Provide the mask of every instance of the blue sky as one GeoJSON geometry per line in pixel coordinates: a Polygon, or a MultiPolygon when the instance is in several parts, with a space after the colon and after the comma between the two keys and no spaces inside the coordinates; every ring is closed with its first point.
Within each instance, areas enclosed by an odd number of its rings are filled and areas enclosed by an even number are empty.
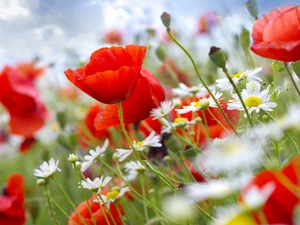
{"type": "MultiPolygon", "coordinates": [[[[244,6],[245,0],[136,0],[0,0],[0,67],[7,63],[13,64],[18,61],[32,58],[38,54],[45,63],[55,61],[61,62],[66,60],[66,51],[72,49],[81,57],[86,57],[93,51],[100,46],[99,40],[103,31],[107,29],[119,27],[128,34],[138,32],[146,26],[144,25],[150,25],[158,29],[162,29],[159,17],[164,10],[170,12],[179,26],[185,26],[203,13],[209,11],[215,11],[219,13],[224,17],[229,17],[234,15],[241,19],[250,20],[250,18],[247,14],[244,6]]],[[[258,0],[261,15],[269,10],[287,4],[299,4],[300,0],[289,1],[287,0],[258,0]]]]}

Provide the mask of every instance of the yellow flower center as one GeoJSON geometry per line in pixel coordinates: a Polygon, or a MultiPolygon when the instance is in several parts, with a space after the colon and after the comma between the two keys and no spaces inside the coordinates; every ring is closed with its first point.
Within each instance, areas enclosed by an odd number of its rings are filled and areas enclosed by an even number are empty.
{"type": "Polygon", "coordinates": [[[200,107],[201,105],[200,101],[199,101],[195,103],[194,102],[193,107],[200,107]]]}
{"type": "Polygon", "coordinates": [[[187,122],[189,121],[185,118],[179,117],[180,118],[175,118],[174,122],[176,123],[187,122]]]}
{"type": "Polygon", "coordinates": [[[234,78],[240,78],[240,77],[243,73],[244,72],[240,72],[236,73],[233,77],[234,78]]]}
{"type": "Polygon", "coordinates": [[[248,97],[245,101],[246,106],[251,107],[256,107],[262,104],[262,100],[260,98],[256,96],[252,96],[248,97]]]}
{"type": "Polygon", "coordinates": [[[141,147],[143,146],[144,142],[142,141],[139,142],[138,143],[137,141],[136,146],[141,147]]]}
{"type": "Polygon", "coordinates": [[[116,199],[116,198],[119,194],[119,192],[117,191],[110,191],[112,192],[108,192],[106,195],[106,200],[112,199],[116,199]]]}
{"type": "Polygon", "coordinates": [[[59,123],[55,122],[51,125],[51,129],[53,132],[57,132],[60,131],[60,127],[59,123]]]}

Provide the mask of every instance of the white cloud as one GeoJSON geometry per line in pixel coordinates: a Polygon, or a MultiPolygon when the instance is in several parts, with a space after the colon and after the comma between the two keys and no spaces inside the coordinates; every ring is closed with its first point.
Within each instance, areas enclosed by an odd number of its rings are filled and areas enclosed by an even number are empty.
{"type": "Polygon", "coordinates": [[[29,16],[30,12],[29,10],[22,6],[21,5],[19,0],[2,0],[0,3],[0,20],[9,20],[21,17],[24,17],[29,16]]]}

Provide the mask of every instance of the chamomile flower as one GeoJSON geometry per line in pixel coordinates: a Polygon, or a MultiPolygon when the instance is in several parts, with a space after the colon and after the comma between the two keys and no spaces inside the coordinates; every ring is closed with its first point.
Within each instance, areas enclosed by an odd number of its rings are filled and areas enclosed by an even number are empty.
{"type": "MultiPolygon", "coordinates": [[[[86,181],[82,181],[81,184],[83,188],[90,190],[94,192],[100,193],[103,187],[104,187],[111,181],[112,177],[108,176],[104,178],[102,175],[101,178],[97,177],[93,180],[92,180],[88,178],[87,179],[86,181]]],[[[81,186],[78,187],[81,188],[81,186]]]]}
{"type": "MultiPolygon", "coordinates": [[[[240,72],[236,74],[232,77],[232,79],[236,86],[240,81],[247,79],[249,81],[263,82],[262,81],[262,79],[256,75],[263,70],[261,69],[263,68],[259,67],[257,68],[248,70],[244,72],[240,72]]],[[[230,91],[231,93],[233,92],[233,88],[228,78],[222,78],[224,79],[220,79],[216,80],[216,85],[220,90],[225,91],[230,91]]]]}
{"type": "MultiPolygon", "coordinates": [[[[254,111],[257,113],[259,113],[261,109],[267,111],[272,111],[275,106],[276,108],[277,104],[271,101],[270,102],[269,89],[263,90],[261,92],[261,86],[258,82],[252,81],[250,82],[246,84],[246,89],[243,90],[241,94],[243,100],[246,106],[249,113],[251,113],[254,111]]],[[[233,100],[229,100],[228,106],[227,110],[238,110],[243,111],[244,109],[241,102],[240,102],[238,97],[237,94],[232,94],[233,100]]],[[[246,114],[243,115],[246,117],[246,114]]]]}
{"type": "MultiPolygon", "coordinates": [[[[172,90],[174,95],[179,96],[177,97],[183,98],[192,96],[201,97],[206,95],[207,93],[207,91],[202,84],[200,84],[197,86],[187,87],[185,84],[181,83],[180,82],[179,87],[175,88],[172,90]]],[[[209,87],[212,88],[214,87],[209,87]]]]}
{"type": "Polygon", "coordinates": [[[125,172],[126,170],[127,174],[125,178],[127,179],[125,180],[131,181],[135,180],[138,174],[140,173],[144,173],[146,170],[146,168],[138,161],[131,161],[127,163],[126,162],[124,166],[125,168],[125,172]]]}
{"type": "Polygon", "coordinates": [[[261,187],[256,186],[256,185],[241,193],[242,200],[241,205],[242,208],[249,210],[253,210],[257,209],[265,204],[266,200],[267,201],[274,191],[276,187],[275,183],[270,182],[261,187]]]}
{"type": "Polygon", "coordinates": [[[121,188],[118,192],[118,190],[113,190],[109,192],[105,195],[101,195],[101,199],[100,197],[97,197],[96,201],[95,199],[94,202],[97,202],[102,205],[102,204],[106,204],[106,205],[108,209],[110,208],[110,204],[123,196],[125,193],[130,191],[130,188],[128,187],[123,187],[125,188],[121,188]]]}
{"type": "MultiPolygon", "coordinates": [[[[208,98],[203,98],[196,102],[192,102],[189,106],[183,106],[183,109],[176,109],[176,111],[180,114],[184,114],[190,112],[195,112],[200,110],[205,109],[209,107],[213,107],[216,108],[217,106],[212,97],[211,96],[208,98]]],[[[218,102],[220,100],[222,99],[222,93],[217,92],[213,91],[213,94],[218,102]]]]}
{"type": "Polygon", "coordinates": [[[81,171],[83,172],[87,170],[93,163],[96,159],[96,158],[100,156],[101,158],[104,154],[103,153],[105,152],[109,144],[109,143],[108,139],[106,139],[102,147],[97,146],[95,150],[92,150],[92,148],[89,152],[89,155],[84,156],[84,158],[86,161],[82,163],[82,166],[81,171]]]}
{"type": "Polygon", "coordinates": [[[265,155],[265,153],[258,142],[252,142],[250,143],[245,140],[243,141],[233,138],[228,138],[224,139],[215,139],[212,143],[206,150],[206,151],[198,155],[195,161],[195,164],[205,170],[211,171],[214,174],[231,174],[236,173],[242,171],[250,171],[258,166],[265,155]]]}
{"type": "Polygon", "coordinates": [[[160,107],[156,108],[151,110],[150,115],[153,116],[153,120],[161,118],[167,116],[174,108],[175,107],[173,102],[171,101],[164,101],[160,103],[160,107]]]}
{"type": "MultiPolygon", "coordinates": [[[[159,143],[159,138],[160,138],[157,134],[156,136],[154,131],[152,131],[148,137],[144,140],[142,141],[138,141],[138,142],[134,140],[133,142],[133,146],[135,150],[139,151],[143,151],[146,147],[161,147],[162,145],[163,144],[159,143]]],[[[117,159],[118,157],[120,162],[126,159],[133,151],[132,149],[116,149],[117,151],[117,159]]]]}
{"type": "Polygon", "coordinates": [[[161,132],[164,133],[170,133],[173,127],[173,129],[175,129],[179,128],[180,129],[189,129],[190,125],[197,123],[193,120],[189,121],[187,118],[179,117],[177,118],[175,118],[174,123],[173,121],[170,125],[167,120],[163,120],[163,124],[167,124],[164,126],[163,127],[161,132]]]}
{"type": "Polygon", "coordinates": [[[244,174],[244,175],[230,179],[225,179],[211,180],[207,182],[199,183],[194,183],[188,186],[186,191],[185,192],[186,196],[193,201],[198,202],[202,201],[206,199],[223,199],[236,192],[239,190],[250,180],[251,176],[248,174],[244,174]]]}
{"type": "Polygon", "coordinates": [[[34,175],[41,178],[48,178],[52,176],[56,171],[61,171],[60,167],[59,169],[58,166],[59,160],[54,161],[56,160],[52,158],[47,162],[45,161],[40,165],[39,169],[35,169],[34,171],[34,175]]]}

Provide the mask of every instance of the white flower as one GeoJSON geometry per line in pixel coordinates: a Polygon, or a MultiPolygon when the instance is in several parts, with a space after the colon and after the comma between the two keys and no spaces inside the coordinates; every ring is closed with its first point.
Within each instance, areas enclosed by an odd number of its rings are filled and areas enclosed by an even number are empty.
{"type": "Polygon", "coordinates": [[[160,107],[156,108],[151,110],[150,115],[154,117],[153,120],[167,116],[174,108],[175,107],[173,103],[171,102],[173,101],[163,101],[162,103],[161,101],[160,107]]]}
{"type": "MultiPolygon", "coordinates": [[[[145,140],[136,142],[137,141],[133,141],[133,145],[134,149],[138,151],[142,151],[147,147],[161,147],[162,145],[163,144],[159,143],[159,135],[155,136],[155,132],[153,130],[148,137],[145,140]]],[[[116,149],[117,151],[117,159],[118,157],[120,162],[125,160],[133,151],[132,149],[116,149]]]]}
{"type": "Polygon", "coordinates": [[[161,147],[162,145],[159,141],[160,137],[158,136],[159,135],[155,136],[155,132],[153,130],[150,134],[145,140],[137,142],[135,141],[133,141],[133,145],[136,150],[138,151],[142,151],[147,147],[161,147]]]}
{"type": "Polygon", "coordinates": [[[265,155],[265,153],[258,142],[249,142],[246,138],[242,141],[238,139],[232,138],[228,138],[224,139],[215,139],[211,145],[202,153],[196,158],[195,165],[201,167],[202,169],[211,171],[214,174],[218,174],[222,173],[231,174],[239,172],[242,170],[245,171],[250,171],[256,168],[256,166],[260,165],[260,160],[262,160],[265,155]]]}
{"type": "MultiPolygon", "coordinates": [[[[192,102],[189,106],[183,106],[183,109],[176,109],[176,111],[180,114],[184,114],[192,111],[193,112],[200,111],[198,110],[204,109],[209,107],[213,107],[216,108],[217,106],[212,97],[211,96],[208,98],[203,98],[196,102],[192,102]]],[[[222,93],[217,92],[213,91],[213,94],[218,102],[220,100],[222,99],[222,93]]]]}
{"type": "Polygon", "coordinates": [[[194,183],[188,186],[185,192],[186,196],[193,201],[198,202],[202,201],[206,199],[223,199],[239,190],[249,181],[251,177],[247,174],[244,175],[240,177],[236,177],[233,179],[226,179],[212,180],[207,182],[199,183],[194,183]]]}
{"type": "Polygon", "coordinates": [[[176,118],[175,117],[174,123],[173,121],[170,125],[167,120],[163,120],[163,124],[167,124],[164,126],[163,127],[161,132],[164,133],[170,133],[170,132],[172,128],[174,129],[178,128],[185,129],[189,129],[190,125],[196,123],[195,120],[190,121],[189,122],[187,118],[180,117],[176,118]]]}
{"type": "Polygon", "coordinates": [[[186,221],[195,215],[195,209],[192,203],[194,203],[189,199],[188,199],[184,196],[177,195],[173,195],[168,197],[163,200],[162,205],[162,209],[165,214],[170,218],[175,219],[173,220],[185,222],[186,221]]]}
{"type": "Polygon", "coordinates": [[[133,151],[129,149],[116,149],[117,153],[117,157],[119,160],[119,162],[121,162],[125,160],[133,151]]]}
{"type": "Polygon", "coordinates": [[[128,187],[124,187],[126,188],[121,188],[120,191],[114,190],[109,192],[105,195],[101,195],[101,198],[99,197],[95,200],[92,201],[97,202],[102,205],[102,204],[106,204],[108,209],[110,208],[110,204],[111,202],[115,202],[118,199],[122,197],[125,193],[130,191],[130,188],[128,187]],[[102,197],[102,201],[101,199],[102,197]]]}
{"type": "Polygon", "coordinates": [[[105,152],[109,144],[109,143],[108,139],[106,139],[102,147],[97,146],[95,150],[92,150],[92,148],[89,152],[89,155],[84,156],[84,158],[86,161],[82,163],[82,166],[81,171],[83,172],[87,170],[93,163],[95,161],[97,157],[105,155],[103,153],[105,152]]]}
{"type": "Polygon", "coordinates": [[[261,187],[256,186],[256,185],[250,188],[246,191],[241,193],[242,197],[242,200],[241,207],[246,209],[249,210],[254,210],[264,205],[266,201],[267,201],[274,191],[276,187],[275,183],[270,182],[261,187]]]}
{"type": "MultiPolygon", "coordinates": [[[[97,177],[93,180],[90,180],[88,177],[86,181],[82,181],[81,184],[83,188],[99,193],[100,193],[103,187],[104,187],[111,181],[112,177],[108,176],[104,178],[102,175],[101,178],[97,177]]],[[[81,186],[78,187],[81,188],[81,186]]]]}
{"type": "MultiPolygon", "coordinates": [[[[238,73],[233,76],[232,79],[235,85],[236,85],[242,80],[246,79],[249,81],[263,82],[262,81],[261,77],[255,76],[263,69],[260,67],[257,68],[248,70],[247,71],[238,73]]],[[[233,87],[230,82],[228,78],[222,78],[224,79],[220,79],[216,80],[216,85],[220,90],[225,91],[229,90],[232,94],[233,90],[233,87]]]]}
{"type": "MultiPolygon", "coordinates": [[[[197,86],[187,87],[185,84],[181,83],[180,83],[178,88],[175,88],[172,90],[174,95],[175,95],[182,98],[193,96],[200,97],[207,95],[207,91],[202,84],[200,84],[197,86]]],[[[211,86],[210,88],[212,88],[211,86]]]]}
{"type": "Polygon", "coordinates": [[[131,181],[135,180],[138,174],[141,173],[145,172],[146,170],[146,168],[138,161],[131,161],[129,162],[124,165],[125,169],[125,170],[127,173],[126,178],[125,176],[126,180],[131,181]]]}
{"type": "Polygon", "coordinates": [[[40,169],[35,169],[34,175],[41,178],[47,178],[53,175],[57,170],[60,171],[62,170],[59,168],[58,167],[59,160],[55,161],[55,159],[51,158],[48,162],[44,161],[40,167],[38,168],[40,169]]]}
{"type": "MultiPolygon", "coordinates": [[[[255,110],[258,114],[260,110],[261,109],[267,111],[272,111],[272,108],[276,107],[278,105],[275,103],[270,101],[269,91],[268,87],[266,90],[261,91],[261,85],[254,81],[250,82],[246,84],[246,89],[243,90],[241,94],[243,100],[246,106],[249,113],[251,113],[255,110]]],[[[232,95],[233,99],[234,100],[229,100],[228,106],[228,110],[232,110],[236,109],[241,111],[245,110],[244,109],[236,93],[232,95]]],[[[246,117],[246,114],[243,115],[246,117]]]]}

